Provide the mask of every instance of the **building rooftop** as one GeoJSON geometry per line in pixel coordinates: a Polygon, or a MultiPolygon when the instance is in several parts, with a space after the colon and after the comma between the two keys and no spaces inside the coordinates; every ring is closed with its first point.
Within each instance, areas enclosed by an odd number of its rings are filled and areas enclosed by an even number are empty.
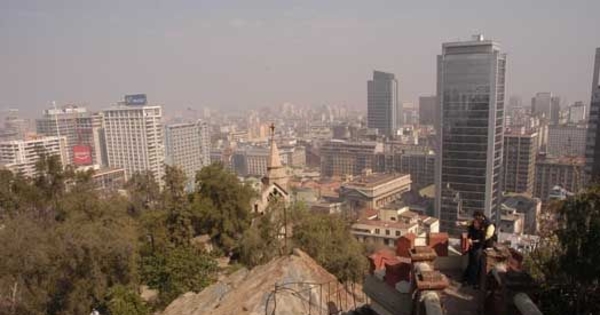
{"type": "Polygon", "coordinates": [[[506,136],[513,137],[531,137],[537,134],[537,130],[536,130],[532,128],[528,129],[524,127],[519,127],[521,128],[506,128],[505,131],[504,135],[506,136]]]}
{"type": "Polygon", "coordinates": [[[506,194],[502,204],[509,208],[518,209],[529,209],[535,206],[540,202],[541,202],[538,198],[534,198],[529,195],[525,194],[506,194]]]}
{"type": "Polygon", "coordinates": [[[555,157],[544,155],[539,155],[536,163],[541,164],[553,164],[572,165],[583,166],[585,163],[585,157],[579,156],[567,156],[555,157]]]}
{"type": "Polygon", "coordinates": [[[379,219],[374,219],[370,220],[365,218],[359,218],[356,222],[356,224],[361,224],[374,226],[378,227],[389,228],[401,229],[404,230],[413,227],[418,224],[417,222],[413,223],[405,223],[401,221],[383,221],[379,219]]]}
{"type": "Polygon", "coordinates": [[[344,186],[351,186],[369,188],[384,184],[396,179],[406,177],[410,178],[410,175],[406,174],[402,174],[378,173],[367,175],[363,175],[359,176],[352,181],[344,184],[344,186]]]}

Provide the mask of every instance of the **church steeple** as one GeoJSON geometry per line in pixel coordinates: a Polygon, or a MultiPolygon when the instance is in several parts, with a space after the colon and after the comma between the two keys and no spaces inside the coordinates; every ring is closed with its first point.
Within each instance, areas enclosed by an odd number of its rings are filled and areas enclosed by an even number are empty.
{"type": "Polygon", "coordinates": [[[270,130],[270,138],[269,142],[270,146],[270,152],[268,161],[267,166],[267,173],[265,179],[268,184],[276,184],[285,190],[287,190],[288,178],[285,167],[282,165],[280,156],[275,139],[275,125],[271,123],[270,130]]]}

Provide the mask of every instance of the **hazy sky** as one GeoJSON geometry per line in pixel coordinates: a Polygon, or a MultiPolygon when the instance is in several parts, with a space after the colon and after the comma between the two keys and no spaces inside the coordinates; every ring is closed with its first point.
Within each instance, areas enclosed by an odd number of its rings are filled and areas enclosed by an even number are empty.
{"type": "Polygon", "coordinates": [[[468,38],[477,32],[499,41],[509,56],[507,93],[521,95],[526,103],[536,91],[552,91],[572,101],[581,100],[589,103],[594,49],[600,45],[600,0],[400,1],[359,1],[305,0],[181,1],[127,0],[116,1],[0,0],[0,109],[9,107],[18,108],[28,115],[37,115],[52,100],[59,102],[88,102],[92,108],[103,108],[118,100],[126,93],[147,93],[151,101],[165,104],[165,109],[208,106],[216,108],[243,108],[278,104],[287,101],[298,104],[342,104],[366,108],[366,83],[373,69],[394,72],[399,80],[400,100],[416,102],[419,96],[435,93],[436,72],[435,61],[442,42],[468,38]]]}

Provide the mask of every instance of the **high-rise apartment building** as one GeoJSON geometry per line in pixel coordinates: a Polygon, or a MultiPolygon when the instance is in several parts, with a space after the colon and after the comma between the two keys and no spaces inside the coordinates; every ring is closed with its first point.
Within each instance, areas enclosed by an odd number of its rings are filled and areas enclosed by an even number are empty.
{"type": "Polygon", "coordinates": [[[398,84],[394,74],[377,71],[373,71],[373,79],[368,81],[367,87],[368,93],[368,104],[367,123],[369,128],[377,129],[380,135],[393,136],[398,126],[397,120],[398,100],[398,84]]]}
{"type": "Polygon", "coordinates": [[[162,107],[158,105],[147,105],[144,97],[144,102],[130,101],[123,102],[102,111],[108,162],[109,167],[124,168],[128,179],[134,172],[151,171],[157,182],[161,183],[164,172],[164,144],[162,120],[162,107]]]}
{"type": "Polygon", "coordinates": [[[56,137],[34,136],[27,139],[0,142],[0,166],[10,170],[14,173],[19,173],[28,177],[34,177],[37,173],[36,165],[40,158],[41,153],[50,156],[58,155],[63,166],[68,162],[66,150],[66,137],[56,137]]]}
{"type": "Polygon", "coordinates": [[[199,120],[195,122],[171,124],[165,126],[165,164],[178,167],[185,173],[188,179],[188,188],[191,189],[194,187],[196,172],[210,164],[210,142],[209,127],[206,122],[199,120]]]}
{"type": "Polygon", "coordinates": [[[587,139],[586,158],[586,171],[592,180],[597,180],[600,176],[600,48],[596,49],[595,59],[592,82],[592,93],[590,107],[590,111],[588,121],[589,123],[587,139]]]}
{"type": "Polygon", "coordinates": [[[77,166],[85,166],[94,164],[103,166],[102,156],[104,148],[101,141],[102,135],[102,119],[100,115],[88,112],[86,108],[72,105],[68,105],[60,108],[52,108],[44,111],[42,118],[36,120],[36,125],[37,133],[49,136],[62,136],[66,137],[67,163],[77,166]]]}
{"type": "Polygon", "coordinates": [[[561,156],[565,155],[574,156],[585,156],[586,145],[587,127],[584,125],[562,125],[558,126],[548,126],[548,132],[546,154],[553,156],[561,156]]]}
{"type": "Polygon", "coordinates": [[[532,194],[534,189],[535,179],[535,163],[538,150],[537,139],[538,135],[535,130],[527,130],[524,128],[518,128],[505,131],[504,139],[503,178],[503,192],[524,193],[532,194]]]}
{"type": "Polygon", "coordinates": [[[435,118],[438,113],[437,100],[437,96],[420,96],[419,99],[419,123],[422,125],[435,125],[435,118]]]}
{"type": "Polygon", "coordinates": [[[438,151],[439,158],[436,162],[436,215],[440,220],[440,229],[455,235],[463,231],[456,226],[456,221],[470,219],[474,211],[482,211],[493,221],[497,220],[498,209],[501,201],[501,184],[502,154],[504,131],[504,104],[506,56],[500,52],[499,44],[490,40],[484,40],[482,35],[476,35],[471,41],[451,42],[442,44],[442,54],[438,56],[438,74],[437,87],[441,105],[438,151]]]}

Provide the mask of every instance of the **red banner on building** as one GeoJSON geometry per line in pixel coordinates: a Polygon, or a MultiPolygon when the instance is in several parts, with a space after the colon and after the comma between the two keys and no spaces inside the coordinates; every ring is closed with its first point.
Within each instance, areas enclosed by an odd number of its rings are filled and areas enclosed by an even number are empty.
{"type": "Polygon", "coordinates": [[[86,145],[76,145],[74,146],[73,147],[73,164],[77,166],[90,165],[92,164],[92,160],[91,147],[86,145]]]}

